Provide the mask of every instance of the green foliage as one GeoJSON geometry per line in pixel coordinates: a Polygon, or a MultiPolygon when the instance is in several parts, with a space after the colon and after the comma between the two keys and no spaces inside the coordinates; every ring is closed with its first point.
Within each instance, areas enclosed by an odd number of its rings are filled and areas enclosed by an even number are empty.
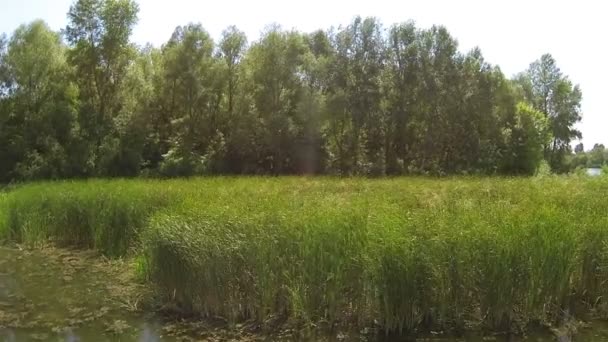
{"type": "Polygon", "coordinates": [[[50,30],[46,24],[41,21],[36,21],[28,25],[22,25],[15,31],[8,44],[6,54],[3,60],[6,73],[5,83],[10,85],[8,98],[0,97],[0,102],[4,102],[4,106],[0,105],[0,158],[2,165],[0,175],[0,180],[5,182],[14,179],[28,180],[42,178],[60,178],[68,173],[67,157],[69,146],[73,141],[72,136],[73,127],[76,123],[77,89],[65,76],[70,71],[65,58],[65,49],[58,34],[50,30]]]}
{"type": "Polygon", "coordinates": [[[421,329],[437,329],[447,326],[463,326],[480,310],[483,323],[493,330],[517,329],[535,321],[556,321],[572,299],[597,301],[605,292],[599,285],[607,276],[600,266],[605,264],[605,234],[597,235],[601,241],[591,238],[606,222],[597,216],[590,217],[589,212],[602,212],[606,205],[597,197],[607,186],[604,180],[588,179],[545,178],[541,179],[481,179],[438,181],[422,179],[398,179],[383,181],[316,179],[235,179],[212,184],[177,206],[155,214],[144,237],[149,277],[165,296],[185,309],[209,316],[219,315],[232,320],[254,319],[262,321],[272,315],[285,314],[296,320],[368,326],[377,320],[386,331],[410,332],[421,329]]]}
{"type": "Polygon", "coordinates": [[[235,101],[240,81],[241,73],[239,65],[245,51],[247,40],[246,36],[243,32],[238,30],[235,26],[231,26],[223,32],[221,41],[219,42],[220,57],[224,61],[225,65],[224,73],[227,80],[225,92],[226,92],[227,100],[226,109],[230,120],[234,114],[235,106],[235,101]]]}
{"type": "Polygon", "coordinates": [[[62,245],[96,248],[108,255],[115,256],[123,255],[132,247],[137,245],[139,230],[144,227],[150,214],[176,201],[171,192],[164,192],[159,188],[160,184],[146,182],[114,181],[99,181],[84,182],[36,183],[20,187],[5,197],[2,206],[3,210],[0,215],[5,215],[5,224],[0,224],[0,229],[12,240],[29,244],[36,244],[49,240],[62,245]]]}
{"type": "Polygon", "coordinates": [[[550,167],[549,163],[544,160],[543,160],[538,167],[537,171],[536,171],[535,175],[539,177],[543,177],[550,176],[552,173],[551,167],[550,167]]]}
{"type": "Polygon", "coordinates": [[[276,174],[293,172],[295,156],[290,142],[296,140],[298,125],[296,114],[303,90],[303,83],[300,76],[304,62],[303,58],[307,48],[301,34],[296,32],[284,32],[278,27],[271,27],[262,37],[259,42],[252,44],[245,61],[253,87],[252,97],[256,107],[254,114],[259,124],[258,129],[260,134],[256,140],[260,161],[264,170],[276,174]]]}
{"type": "Polygon", "coordinates": [[[531,174],[535,174],[543,159],[543,146],[550,142],[551,138],[549,131],[548,121],[542,112],[536,110],[524,103],[518,103],[513,125],[509,130],[507,137],[508,141],[507,144],[510,148],[509,152],[512,157],[507,167],[511,173],[531,174]]]}
{"type": "Polygon", "coordinates": [[[130,40],[132,29],[137,21],[138,5],[131,0],[78,0],[70,8],[68,15],[68,24],[64,31],[66,40],[70,46],[67,55],[69,62],[75,68],[74,77],[80,91],[80,106],[78,116],[78,133],[82,140],[83,147],[74,153],[82,154],[77,157],[82,162],[76,167],[79,175],[130,175],[129,168],[124,166],[124,150],[129,148],[122,144],[124,131],[118,123],[128,121],[132,113],[122,112],[130,95],[128,90],[123,87],[130,65],[136,57],[136,50],[130,40]],[[118,172],[111,167],[113,163],[123,166],[126,170],[119,169],[118,172]]]}
{"type": "Polygon", "coordinates": [[[606,177],[545,177],[541,178],[469,178],[438,180],[426,178],[400,178],[381,180],[314,178],[215,178],[161,181],[106,181],[39,183],[20,187],[0,196],[0,232],[11,240],[32,244],[50,239],[61,244],[95,247],[113,256],[135,251],[139,276],[153,283],[164,301],[174,303],[184,310],[210,317],[221,316],[231,321],[254,320],[261,322],[278,315],[297,321],[363,328],[378,324],[389,333],[459,328],[476,321],[493,330],[519,330],[535,322],[558,322],[564,309],[576,316],[591,310],[606,315],[605,296],[608,235],[604,229],[607,222],[603,214],[608,209],[601,196],[608,190],[606,177]]]}
{"type": "Polygon", "coordinates": [[[603,144],[595,144],[592,149],[588,151],[584,151],[582,148],[582,144],[579,144],[580,146],[575,153],[570,153],[566,155],[565,163],[567,168],[570,170],[575,170],[578,168],[602,168],[608,164],[608,150],[606,150],[603,144]]]}
{"type": "Polygon", "coordinates": [[[571,141],[582,137],[581,133],[574,128],[575,124],[581,120],[581,107],[582,93],[578,85],[573,85],[569,79],[561,73],[554,58],[550,54],[545,54],[538,60],[532,63],[527,72],[519,76],[517,81],[522,87],[525,99],[536,109],[544,113],[548,120],[551,133],[553,140],[545,145],[545,157],[550,163],[552,170],[559,172],[564,171],[564,160],[570,148],[571,141]]]}
{"type": "Polygon", "coordinates": [[[1,242],[6,239],[8,239],[8,211],[6,207],[7,203],[7,194],[1,190],[0,191],[0,242],[1,242]]]}
{"type": "Polygon", "coordinates": [[[539,147],[554,172],[565,172],[583,163],[570,157],[570,143],[581,134],[573,128],[580,119],[581,90],[562,74],[551,55],[544,55],[514,81],[506,78],[499,68],[485,61],[479,48],[460,53],[457,41],[445,27],[418,28],[412,21],[385,28],[378,19],[357,17],[347,26],[308,34],[270,26],[257,41],[248,44],[246,36],[233,25],[225,30],[217,44],[200,23],[177,27],[169,41],[160,48],[135,46],[130,37],[140,8],[133,0],[76,0],[68,12],[68,25],[62,33],[68,46],[63,46],[60,35],[39,21],[17,29],[9,40],[0,38],[0,182],[83,177],[131,177],[140,175],[183,176],[210,174],[323,174],[376,176],[410,174],[533,174],[540,164],[539,147]],[[531,108],[544,114],[546,123],[531,108]]]}
{"type": "Polygon", "coordinates": [[[214,44],[207,32],[199,25],[189,25],[185,27],[178,27],[170,41],[163,49],[165,68],[165,84],[169,86],[161,93],[167,98],[161,101],[169,104],[169,112],[173,134],[171,140],[170,147],[161,166],[161,173],[169,175],[174,172],[178,175],[189,175],[202,173],[202,161],[210,146],[212,137],[211,133],[217,126],[216,120],[219,116],[218,110],[220,98],[216,89],[218,68],[217,61],[213,59],[214,44]]]}
{"type": "Polygon", "coordinates": [[[603,144],[595,144],[592,150],[588,154],[589,158],[587,162],[588,167],[601,167],[605,165],[608,160],[608,152],[605,148],[603,144]]]}

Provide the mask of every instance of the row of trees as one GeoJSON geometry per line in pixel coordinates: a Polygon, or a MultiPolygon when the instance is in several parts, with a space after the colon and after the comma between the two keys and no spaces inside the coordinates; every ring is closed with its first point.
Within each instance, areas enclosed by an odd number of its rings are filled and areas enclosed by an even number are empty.
{"type": "Polygon", "coordinates": [[[479,49],[461,54],[456,41],[443,26],[420,30],[411,21],[386,28],[375,18],[356,18],[346,27],[306,34],[270,26],[257,41],[249,44],[244,33],[233,27],[226,29],[217,44],[199,23],[180,26],[162,48],[136,46],[129,39],[137,19],[138,5],[130,0],[77,0],[68,12],[68,26],[60,33],[52,32],[42,20],[18,28],[10,38],[0,38],[0,181],[97,176],[225,174],[271,174],[318,173],[376,175],[414,173],[451,174],[457,173],[510,174],[532,174],[544,158],[556,172],[561,170],[572,139],[581,137],[573,126],[580,118],[581,91],[562,74],[549,54],[542,57],[514,79],[507,79],[499,68],[486,63],[479,49]]]}
{"type": "Polygon", "coordinates": [[[600,168],[608,165],[608,151],[603,144],[595,144],[591,150],[585,151],[582,143],[575,146],[574,153],[570,155],[567,159],[567,164],[570,169],[574,170],[578,168],[600,168]]]}

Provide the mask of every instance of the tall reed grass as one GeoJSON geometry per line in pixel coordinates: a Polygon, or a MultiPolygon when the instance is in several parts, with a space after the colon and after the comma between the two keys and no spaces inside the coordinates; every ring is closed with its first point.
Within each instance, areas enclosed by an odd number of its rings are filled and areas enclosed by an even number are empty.
{"type": "Polygon", "coordinates": [[[142,268],[165,302],[177,304],[182,310],[208,317],[220,316],[234,322],[250,319],[262,322],[275,318],[333,326],[376,327],[393,334],[435,329],[466,329],[474,322],[494,331],[518,330],[536,322],[556,322],[565,314],[608,313],[608,218],[608,179],[579,177],[505,178],[459,178],[447,179],[403,178],[379,180],[287,177],[283,178],[219,178],[161,181],[104,181],[43,183],[24,186],[0,198],[0,230],[12,240],[32,243],[48,240],[97,248],[111,255],[122,255],[132,247],[143,264],[142,268]]]}
{"type": "Polygon", "coordinates": [[[140,230],[146,225],[148,217],[154,212],[176,201],[175,194],[170,188],[165,191],[161,184],[145,181],[115,180],[117,181],[96,180],[83,182],[73,182],[39,183],[22,186],[8,194],[4,206],[4,214],[6,218],[0,229],[8,239],[30,244],[35,244],[49,240],[62,245],[96,248],[111,256],[123,255],[137,240],[140,230]]]}
{"type": "Polygon", "coordinates": [[[7,228],[8,212],[6,207],[7,205],[7,194],[3,192],[0,189],[0,241],[1,243],[3,239],[6,239],[8,235],[7,230],[6,232],[7,228]]]}

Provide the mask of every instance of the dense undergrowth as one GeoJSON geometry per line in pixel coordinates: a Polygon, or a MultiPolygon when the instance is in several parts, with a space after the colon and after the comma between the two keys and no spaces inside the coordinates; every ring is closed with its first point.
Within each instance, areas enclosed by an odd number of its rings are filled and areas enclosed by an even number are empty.
{"type": "Polygon", "coordinates": [[[0,196],[0,232],[5,239],[32,244],[52,240],[56,243],[92,247],[114,256],[129,254],[142,260],[139,266],[164,300],[178,305],[182,310],[211,317],[221,316],[233,322],[251,319],[262,322],[275,317],[330,326],[361,327],[375,326],[388,332],[405,333],[435,329],[466,329],[474,325],[493,330],[518,330],[535,323],[554,323],[567,314],[607,314],[608,244],[608,179],[583,177],[499,178],[460,178],[448,179],[404,178],[376,180],[372,179],[295,178],[218,178],[160,181],[133,180],[42,183],[26,185],[0,196]]]}

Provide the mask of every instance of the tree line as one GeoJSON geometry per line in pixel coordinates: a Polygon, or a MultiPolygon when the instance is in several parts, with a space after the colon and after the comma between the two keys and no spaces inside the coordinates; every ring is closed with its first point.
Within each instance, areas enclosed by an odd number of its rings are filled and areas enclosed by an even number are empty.
{"type": "Polygon", "coordinates": [[[568,165],[569,169],[574,170],[578,169],[595,168],[600,168],[608,166],[608,151],[603,144],[595,144],[591,150],[587,151],[584,150],[584,146],[581,142],[574,147],[574,153],[570,154],[566,161],[568,165]]]}
{"type": "Polygon", "coordinates": [[[573,127],[580,119],[581,90],[560,71],[551,55],[546,54],[514,78],[507,78],[498,67],[486,62],[478,48],[465,53],[459,51],[457,41],[441,25],[421,30],[412,21],[386,27],[376,18],[356,18],[347,26],[306,33],[269,26],[254,43],[234,26],[227,28],[216,43],[201,24],[180,25],[162,47],[138,46],[129,39],[137,20],[138,6],[133,0],[78,0],[69,8],[67,28],[54,33],[42,20],[21,26],[9,37],[0,37],[0,181],[89,177],[125,177],[141,175],[182,176],[205,174],[326,174],[349,175],[451,174],[533,174],[544,159],[556,173],[566,170],[571,141],[582,136],[573,127]]]}

